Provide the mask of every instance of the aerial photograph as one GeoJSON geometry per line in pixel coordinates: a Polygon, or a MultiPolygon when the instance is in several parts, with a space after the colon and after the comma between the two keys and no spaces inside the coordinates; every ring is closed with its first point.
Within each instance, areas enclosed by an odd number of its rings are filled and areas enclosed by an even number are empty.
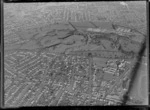
{"type": "Polygon", "coordinates": [[[147,5],[145,1],[128,1],[124,2],[118,1],[106,2],[43,2],[21,3],[4,3],[3,16],[4,24],[3,22],[4,34],[4,107],[8,108],[15,107],[36,107],[43,106],[41,107],[64,106],[108,106],[113,105],[117,106],[126,105],[148,105],[148,56],[147,11],[147,5]]]}

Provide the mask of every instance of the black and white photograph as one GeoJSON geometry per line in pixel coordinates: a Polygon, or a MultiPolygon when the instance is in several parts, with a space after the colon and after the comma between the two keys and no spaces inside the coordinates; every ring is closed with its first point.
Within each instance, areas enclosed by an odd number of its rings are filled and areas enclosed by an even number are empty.
{"type": "Polygon", "coordinates": [[[4,31],[3,35],[4,43],[4,72],[3,76],[4,96],[4,107],[7,108],[30,107],[40,107],[81,106],[110,106],[133,105],[148,105],[148,100],[149,94],[148,90],[149,84],[148,73],[148,34],[147,30],[148,26],[147,12],[147,1],[94,1],[92,2],[43,2],[3,3],[3,24],[2,26],[4,31]]]}

